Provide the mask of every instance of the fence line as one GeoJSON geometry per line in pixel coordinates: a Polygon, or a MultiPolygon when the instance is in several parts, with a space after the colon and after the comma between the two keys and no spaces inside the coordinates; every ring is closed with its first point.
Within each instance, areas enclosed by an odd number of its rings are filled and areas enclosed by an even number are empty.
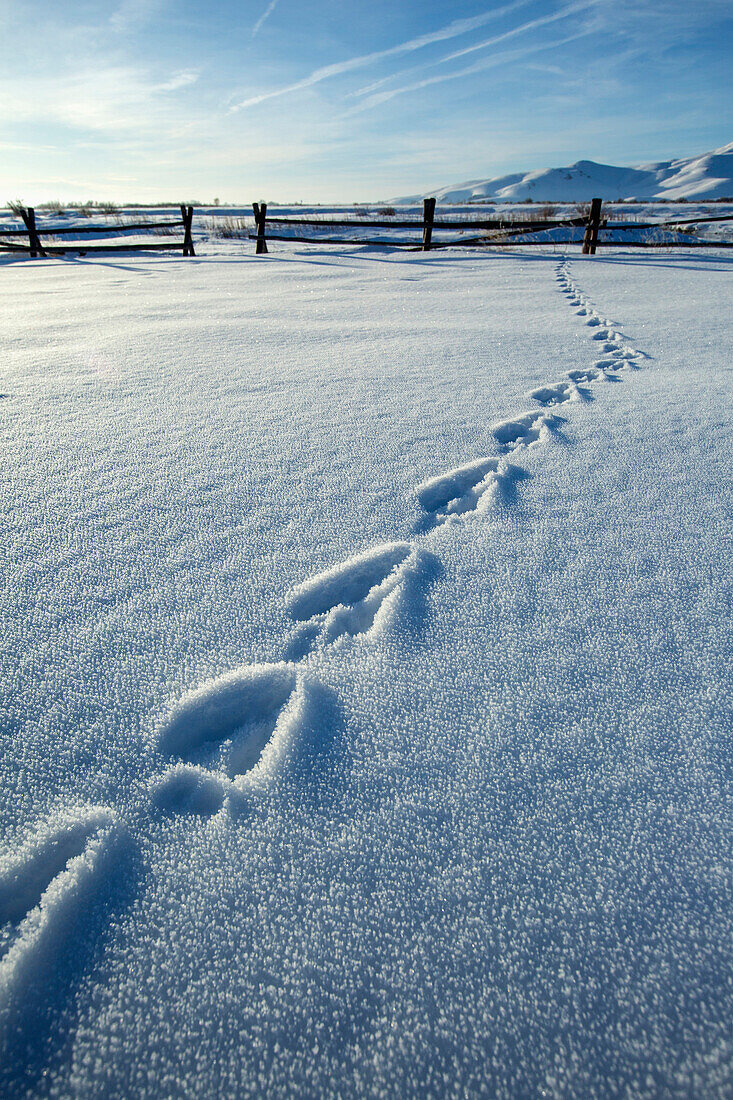
{"type": "MultiPolygon", "coordinates": [[[[454,247],[499,246],[510,242],[488,237],[434,242],[432,237],[434,230],[496,230],[505,238],[523,237],[558,229],[583,228],[582,253],[594,256],[598,247],[613,245],[628,247],[730,247],[733,243],[698,240],[667,242],[601,239],[601,230],[612,233],[617,230],[668,229],[684,226],[733,220],[733,214],[675,219],[662,222],[632,222],[614,223],[602,218],[602,198],[593,198],[587,217],[548,219],[521,220],[504,218],[455,220],[435,218],[436,198],[423,200],[423,220],[344,218],[319,218],[268,214],[266,203],[253,203],[256,230],[256,255],[267,254],[267,239],[310,244],[356,244],[401,247],[426,251],[438,248],[454,247]],[[421,239],[411,240],[317,237],[267,232],[267,224],[282,226],[412,229],[421,233],[421,239]]],[[[520,245],[570,245],[582,243],[576,240],[513,240],[520,245]]]]}
{"type": "MultiPolygon", "coordinates": [[[[619,246],[635,248],[675,247],[690,248],[730,248],[733,242],[698,239],[667,241],[617,239],[613,236],[617,231],[672,230],[690,226],[733,221],[733,214],[671,219],[661,222],[640,221],[610,222],[602,217],[602,199],[593,198],[587,216],[519,220],[515,218],[436,218],[436,198],[424,199],[422,219],[319,218],[272,214],[265,203],[253,203],[257,255],[268,254],[267,240],[315,244],[359,245],[402,248],[425,251],[453,247],[478,247],[510,245],[560,245],[564,247],[581,244],[583,254],[594,255],[598,247],[619,246]],[[270,226],[363,229],[414,229],[415,239],[307,236],[267,231],[270,226]],[[482,236],[434,241],[434,231],[464,230],[497,231],[502,237],[482,236]],[[537,235],[561,229],[584,229],[583,239],[537,239],[537,235]]],[[[193,237],[193,206],[182,204],[180,219],[136,222],[120,225],[38,226],[33,207],[19,209],[25,228],[0,229],[0,251],[24,253],[32,257],[76,253],[181,250],[183,256],[195,256],[193,237]],[[183,240],[172,242],[107,243],[86,245],[82,242],[44,243],[44,238],[71,236],[118,236],[133,232],[161,232],[179,227],[183,228],[183,240]],[[25,238],[27,243],[20,243],[16,238],[25,238]]]]}
{"type": "Polygon", "coordinates": [[[113,226],[107,225],[59,226],[37,226],[34,207],[21,207],[19,212],[26,229],[0,230],[0,251],[7,251],[28,253],[31,258],[49,255],[61,255],[72,252],[83,254],[106,252],[181,250],[184,256],[195,256],[192,232],[194,206],[181,204],[181,219],[164,221],[135,223],[113,226]],[[183,241],[172,242],[109,244],[91,245],[67,243],[62,245],[42,243],[41,237],[60,237],[74,235],[120,236],[128,232],[157,231],[178,227],[183,227],[183,241]],[[8,243],[3,238],[28,237],[28,244],[8,243]]]}

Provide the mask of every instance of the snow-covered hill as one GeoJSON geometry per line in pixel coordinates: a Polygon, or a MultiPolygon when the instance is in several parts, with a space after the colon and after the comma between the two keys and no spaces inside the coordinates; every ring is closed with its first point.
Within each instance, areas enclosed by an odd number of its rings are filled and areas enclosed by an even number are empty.
{"type": "MultiPolygon", "coordinates": [[[[463,202],[490,198],[505,201],[521,201],[527,199],[555,201],[586,201],[595,196],[607,199],[714,199],[733,195],[733,142],[699,157],[644,164],[633,167],[621,167],[582,160],[570,166],[518,173],[482,180],[472,180],[431,192],[441,201],[463,202]]],[[[422,196],[410,196],[396,201],[401,203],[413,201],[422,196]]]]}

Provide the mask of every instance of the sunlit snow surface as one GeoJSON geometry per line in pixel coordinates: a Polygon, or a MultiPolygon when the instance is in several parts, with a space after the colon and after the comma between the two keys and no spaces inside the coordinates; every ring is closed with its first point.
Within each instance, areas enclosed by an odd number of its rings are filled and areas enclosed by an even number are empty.
{"type": "Polygon", "coordinates": [[[280,247],[257,259],[248,247],[204,246],[196,261],[167,256],[2,262],[3,549],[0,906],[0,1085],[4,1094],[70,1097],[728,1097],[733,1095],[731,829],[730,258],[723,254],[477,255],[280,247]]]}

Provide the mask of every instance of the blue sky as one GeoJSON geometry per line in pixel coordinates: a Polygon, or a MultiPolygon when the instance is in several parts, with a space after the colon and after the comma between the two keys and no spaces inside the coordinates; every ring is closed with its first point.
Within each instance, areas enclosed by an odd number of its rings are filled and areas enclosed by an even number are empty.
{"type": "Polygon", "coordinates": [[[0,0],[4,62],[0,78],[0,199],[74,199],[244,201],[357,201],[390,197],[513,171],[561,165],[583,158],[622,164],[692,155],[731,142],[733,3],[729,0],[512,0],[501,2],[425,0],[198,0],[0,0]]]}

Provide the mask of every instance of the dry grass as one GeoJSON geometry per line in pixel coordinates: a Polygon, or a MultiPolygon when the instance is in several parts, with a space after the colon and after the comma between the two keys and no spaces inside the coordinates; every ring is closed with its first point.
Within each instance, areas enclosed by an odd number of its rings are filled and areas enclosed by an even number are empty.
{"type": "Polygon", "coordinates": [[[251,234],[246,219],[241,217],[213,217],[204,220],[204,226],[210,237],[220,239],[248,239],[251,234]]]}

